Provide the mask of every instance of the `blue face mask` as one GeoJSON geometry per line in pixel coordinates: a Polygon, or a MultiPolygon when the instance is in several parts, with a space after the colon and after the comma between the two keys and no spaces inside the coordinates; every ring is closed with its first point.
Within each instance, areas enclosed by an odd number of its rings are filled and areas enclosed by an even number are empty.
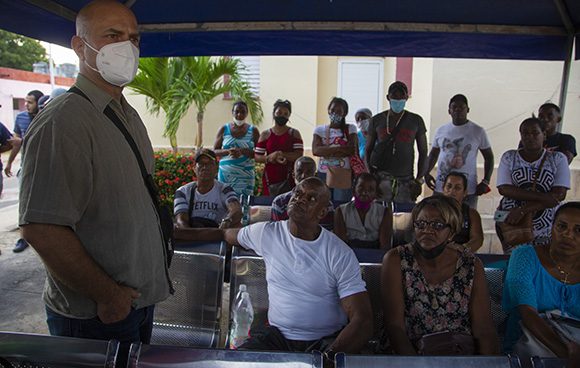
{"type": "Polygon", "coordinates": [[[392,99],[388,102],[390,102],[390,107],[393,112],[399,114],[397,113],[401,113],[404,110],[406,102],[407,101],[403,99],[401,100],[396,100],[392,99]]]}

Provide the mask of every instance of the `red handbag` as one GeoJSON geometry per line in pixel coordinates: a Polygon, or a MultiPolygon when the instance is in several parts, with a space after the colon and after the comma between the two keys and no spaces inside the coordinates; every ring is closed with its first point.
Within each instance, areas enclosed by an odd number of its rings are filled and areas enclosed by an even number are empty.
{"type": "Polygon", "coordinates": [[[358,176],[364,173],[368,173],[369,172],[365,163],[363,159],[357,154],[355,155],[350,157],[349,160],[350,166],[354,175],[354,176],[358,176]]]}

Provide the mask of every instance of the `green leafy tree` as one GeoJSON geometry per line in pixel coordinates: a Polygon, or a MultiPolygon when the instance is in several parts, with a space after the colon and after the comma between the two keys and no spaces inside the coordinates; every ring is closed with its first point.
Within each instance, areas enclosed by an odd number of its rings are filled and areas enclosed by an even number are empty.
{"type": "Polygon", "coordinates": [[[23,70],[32,71],[34,63],[42,61],[47,62],[46,49],[37,41],[24,36],[18,35],[4,30],[0,30],[0,66],[23,70]]]}
{"type": "Polygon", "coordinates": [[[214,58],[204,56],[202,57],[182,57],[177,59],[181,65],[179,69],[183,72],[179,79],[175,81],[174,87],[170,92],[172,101],[166,130],[169,134],[176,132],[183,117],[189,109],[192,103],[197,107],[197,133],[195,143],[195,147],[201,147],[203,140],[203,119],[208,103],[217,97],[227,92],[236,100],[241,100],[247,103],[252,122],[257,125],[263,121],[263,113],[260,103],[252,93],[249,84],[242,79],[241,72],[245,68],[239,59],[222,57],[214,58]]]}
{"type": "MultiPolygon", "coordinates": [[[[157,116],[162,109],[165,114],[167,120],[170,113],[169,108],[172,102],[169,92],[173,87],[173,83],[180,78],[181,71],[176,69],[176,58],[141,58],[139,61],[139,71],[134,80],[127,86],[131,89],[139,94],[146,96],[146,104],[148,112],[153,115],[157,116]]],[[[168,132],[166,122],[166,127],[164,136],[169,138],[171,146],[176,153],[177,147],[176,131],[168,132]]]]}
{"type": "Polygon", "coordinates": [[[207,104],[214,98],[228,91],[234,98],[245,101],[248,105],[253,123],[259,124],[263,117],[261,106],[252,95],[248,84],[241,79],[242,64],[237,59],[200,57],[174,57],[170,58],[141,58],[139,64],[139,71],[135,79],[128,87],[138,93],[146,96],[147,110],[152,114],[157,116],[162,109],[166,117],[164,136],[169,138],[172,147],[175,153],[178,149],[176,136],[181,121],[193,102],[198,109],[197,119],[198,125],[198,131],[195,146],[201,146],[203,117],[207,104]]]}

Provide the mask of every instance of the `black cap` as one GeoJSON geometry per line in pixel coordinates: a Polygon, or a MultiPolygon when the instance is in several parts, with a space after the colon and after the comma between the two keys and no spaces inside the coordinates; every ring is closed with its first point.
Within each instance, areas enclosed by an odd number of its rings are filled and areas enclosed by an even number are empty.
{"type": "Polygon", "coordinates": [[[43,109],[49,101],[50,100],[50,96],[48,95],[44,95],[40,97],[38,101],[38,107],[39,109],[43,109]]]}
{"type": "Polygon", "coordinates": [[[196,164],[202,156],[204,156],[209,158],[212,160],[217,162],[217,157],[214,151],[206,148],[200,148],[196,153],[195,158],[196,164]]]}
{"type": "Polygon", "coordinates": [[[404,83],[400,81],[396,81],[391,84],[388,89],[388,94],[391,94],[397,92],[397,91],[406,94],[408,94],[408,89],[405,83],[404,83]]]}

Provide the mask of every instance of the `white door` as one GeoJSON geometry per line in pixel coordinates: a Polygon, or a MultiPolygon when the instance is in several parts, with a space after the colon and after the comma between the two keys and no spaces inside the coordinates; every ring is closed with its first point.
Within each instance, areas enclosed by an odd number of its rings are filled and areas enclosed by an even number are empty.
{"type": "Polygon", "coordinates": [[[382,59],[339,59],[338,74],[338,87],[337,96],[347,100],[349,107],[349,113],[346,119],[348,123],[354,123],[354,116],[357,110],[361,108],[369,108],[374,114],[379,113],[382,105],[383,91],[383,81],[384,67],[382,59]]]}

